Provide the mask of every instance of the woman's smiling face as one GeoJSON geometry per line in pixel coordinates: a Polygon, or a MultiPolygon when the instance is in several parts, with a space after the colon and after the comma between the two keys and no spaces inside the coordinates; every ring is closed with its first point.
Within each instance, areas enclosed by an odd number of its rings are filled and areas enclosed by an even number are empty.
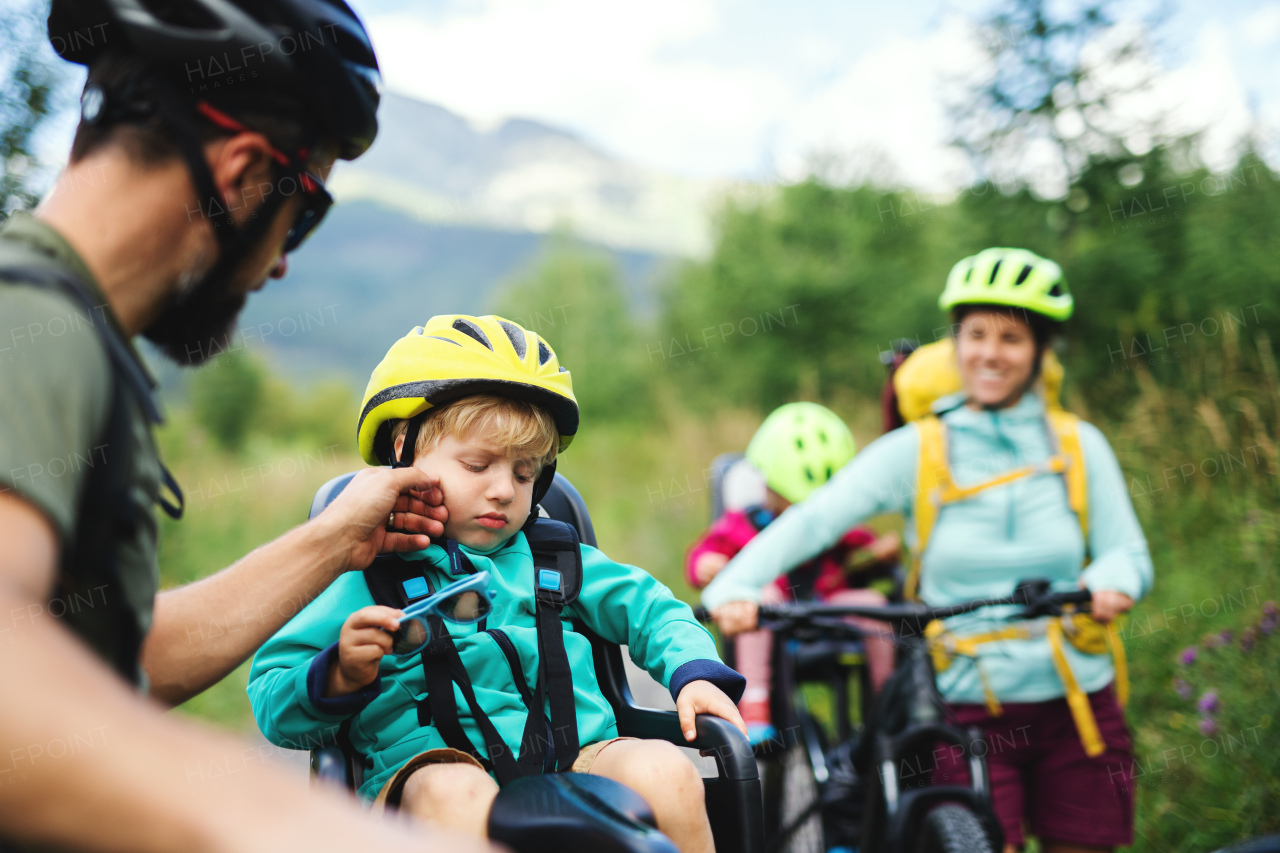
{"type": "Polygon", "coordinates": [[[1034,366],[1037,347],[1031,326],[1016,314],[997,310],[975,309],[965,315],[956,332],[956,355],[962,380],[970,404],[990,408],[1007,406],[1016,403],[1029,384],[1034,366]]]}
{"type": "MultiPolygon", "coordinates": [[[[539,472],[537,460],[519,455],[507,448],[496,446],[476,434],[460,438],[446,432],[429,452],[417,456],[412,464],[422,470],[439,476],[448,516],[444,531],[445,536],[473,549],[484,551],[496,547],[517,533],[527,519],[531,508],[533,487],[539,472]]],[[[398,455],[402,442],[400,438],[395,449],[398,455]]]]}

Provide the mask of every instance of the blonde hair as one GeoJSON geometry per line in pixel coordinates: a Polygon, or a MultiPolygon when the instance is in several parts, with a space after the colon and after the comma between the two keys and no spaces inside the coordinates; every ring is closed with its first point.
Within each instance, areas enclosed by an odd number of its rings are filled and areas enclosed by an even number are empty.
{"type": "MultiPolygon", "coordinates": [[[[449,434],[460,441],[477,434],[517,455],[534,459],[540,470],[556,459],[560,436],[553,418],[547,411],[531,403],[495,395],[473,395],[431,409],[420,427],[415,448],[415,457],[424,455],[436,447],[445,434],[449,434]]],[[[396,420],[392,428],[392,447],[406,434],[409,420],[396,420]]]]}

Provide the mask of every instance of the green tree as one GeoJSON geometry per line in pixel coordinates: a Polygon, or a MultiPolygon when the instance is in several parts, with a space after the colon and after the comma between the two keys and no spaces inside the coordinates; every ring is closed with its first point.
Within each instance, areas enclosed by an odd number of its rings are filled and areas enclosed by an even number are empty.
{"type": "Polygon", "coordinates": [[[267,382],[265,369],[250,356],[241,352],[228,352],[216,358],[193,377],[190,387],[191,404],[198,423],[225,449],[235,451],[241,449],[259,417],[265,397],[267,382]]]}
{"type": "Polygon", "coordinates": [[[46,120],[57,106],[59,89],[68,79],[67,71],[53,54],[45,35],[44,15],[47,11],[47,4],[19,0],[15,8],[8,8],[0,20],[0,220],[16,210],[30,209],[35,206],[41,165],[35,151],[35,142],[46,120]]]}
{"type": "Polygon", "coordinates": [[[618,269],[609,257],[574,244],[567,236],[555,237],[551,246],[528,274],[515,280],[495,297],[493,310],[543,337],[554,348],[561,364],[572,373],[575,394],[585,419],[624,420],[647,416],[652,408],[651,384],[645,361],[643,338],[625,294],[618,269]]]}

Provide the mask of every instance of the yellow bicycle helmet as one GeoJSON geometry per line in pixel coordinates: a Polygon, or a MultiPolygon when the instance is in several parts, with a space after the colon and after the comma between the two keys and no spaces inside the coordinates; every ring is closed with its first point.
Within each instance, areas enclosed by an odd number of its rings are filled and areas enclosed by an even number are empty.
{"type": "Polygon", "coordinates": [[[552,415],[560,435],[559,450],[566,449],[578,429],[579,413],[568,370],[561,366],[554,351],[539,335],[499,316],[437,315],[414,329],[394,344],[372,374],[364,394],[357,431],[360,454],[369,465],[409,464],[412,457],[411,443],[406,441],[407,459],[393,460],[390,422],[422,415],[433,407],[475,394],[491,394],[521,400],[540,406],[552,415]]]}
{"type": "Polygon", "coordinates": [[[990,248],[956,263],[949,275],[939,302],[941,308],[948,311],[961,304],[995,304],[1022,308],[1045,316],[1056,321],[1065,321],[1073,313],[1073,299],[1060,265],[1024,249],[1012,248],[990,248]]]}

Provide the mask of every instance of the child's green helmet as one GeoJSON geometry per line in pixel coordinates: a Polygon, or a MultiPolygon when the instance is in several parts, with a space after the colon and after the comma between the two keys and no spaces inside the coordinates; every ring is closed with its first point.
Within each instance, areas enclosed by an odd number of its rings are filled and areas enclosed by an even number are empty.
{"type": "Polygon", "coordinates": [[[798,503],[827,481],[856,454],[856,443],[852,434],[840,417],[825,407],[811,402],[797,402],[783,405],[768,416],[753,437],[746,451],[746,458],[763,473],[768,487],[792,503],[798,503]]]}
{"type": "Polygon", "coordinates": [[[1064,321],[1072,315],[1073,299],[1060,266],[1025,249],[1009,248],[990,248],[956,263],[949,274],[944,291],[939,300],[940,308],[948,311],[960,304],[996,304],[1022,308],[1058,321],[1064,321]]]}

